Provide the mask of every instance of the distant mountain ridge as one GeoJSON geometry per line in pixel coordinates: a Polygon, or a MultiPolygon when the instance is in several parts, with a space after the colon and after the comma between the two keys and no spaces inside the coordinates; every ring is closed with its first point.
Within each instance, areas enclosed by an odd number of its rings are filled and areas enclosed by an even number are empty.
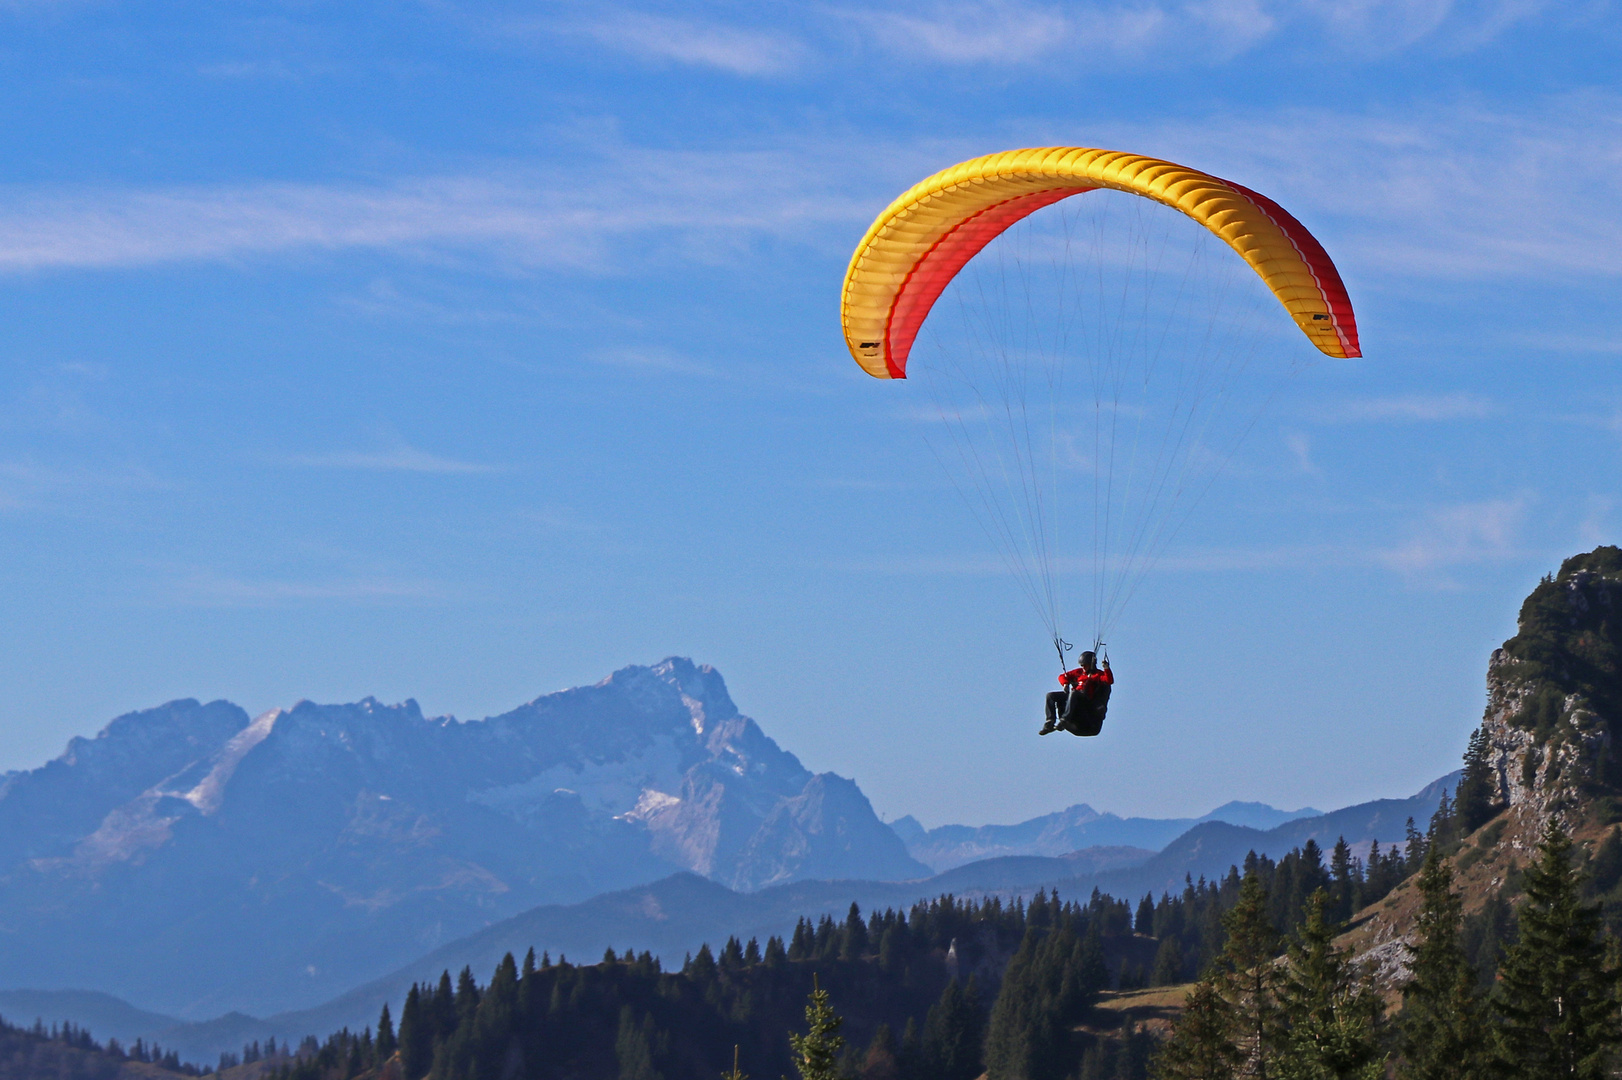
{"type": "Polygon", "coordinates": [[[552,693],[484,722],[424,717],[416,703],[299,704],[252,718],[229,702],[180,701],[114,719],[95,739],[73,739],[64,755],[35,770],[7,774],[0,788],[0,987],[94,988],[187,1018],[238,1009],[263,1015],[326,999],[441,944],[539,904],[566,903],[689,869],[742,892],[809,877],[896,879],[927,877],[850,779],[812,773],[738,711],[715,669],[672,657],[653,667],[626,667],[593,686],[552,693]]]}
{"type": "Polygon", "coordinates": [[[1356,849],[1365,849],[1371,839],[1386,844],[1403,842],[1410,817],[1422,830],[1435,812],[1444,791],[1456,791],[1461,772],[1455,771],[1430,783],[1407,799],[1380,799],[1309,818],[1296,819],[1264,831],[1213,820],[1194,826],[1145,863],[1096,875],[1088,884],[1116,896],[1134,899],[1148,893],[1181,890],[1187,877],[1213,879],[1227,872],[1230,867],[1241,863],[1250,851],[1277,858],[1312,839],[1327,852],[1342,835],[1356,849]]]}
{"type": "Polygon", "coordinates": [[[1124,846],[1158,851],[1192,827],[1214,820],[1264,831],[1296,819],[1320,816],[1323,812],[1309,807],[1285,812],[1262,803],[1232,801],[1199,818],[1152,819],[1101,813],[1084,803],[1015,824],[978,826],[946,825],[927,830],[910,815],[891,822],[891,828],[904,840],[909,854],[938,873],[974,861],[1009,856],[1036,855],[1054,857],[1092,847],[1124,846]]]}
{"type": "MultiPolygon", "coordinates": [[[[1384,844],[1402,840],[1408,817],[1425,823],[1436,809],[1442,790],[1457,788],[1457,772],[1435,781],[1408,799],[1377,800],[1311,818],[1291,820],[1266,831],[1209,820],[1194,826],[1159,853],[1133,848],[1092,848],[1060,856],[1003,856],[958,866],[928,879],[900,882],[807,880],[741,893],[688,872],[576,903],[545,905],[515,915],[440,946],[319,1006],[258,1018],[235,1013],[200,1023],[180,1023],[169,1017],[128,1034],[110,1027],[105,1033],[128,1039],[135,1033],[178,1048],[199,1062],[248,1041],[273,1036],[281,1041],[374,1022],[382,1003],[388,1001],[396,1011],[409,984],[468,966],[483,979],[506,951],[545,950],[587,963],[598,959],[606,948],[649,950],[674,963],[706,941],[716,946],[733,934],[742,939],[789,933],[798,917],[843,916],[853,901],[865,909],[905,906],[947,893],[963,897],[1032,895],[1040,888],[1079,898],[1096,888],[1125,899],[1181,888],[1185,876],[1217,878],[1253,850],[1276,858],[1312,838],[1328,849],[1341,834],[1359,848],[1376,838],[1384,844]]],[[[95,1021],[127,1023],[135,1011],[90,994],[77,1004],[61,996],[0,992],[0,1010],[76,1021],[97,1030],[95,1021]]]]}

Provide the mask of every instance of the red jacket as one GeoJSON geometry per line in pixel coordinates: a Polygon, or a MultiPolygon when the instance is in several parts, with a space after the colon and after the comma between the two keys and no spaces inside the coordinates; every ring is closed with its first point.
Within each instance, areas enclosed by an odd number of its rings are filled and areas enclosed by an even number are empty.
{"type": "Polygon", "coordinates": [[[1113,672],[1107,668],[1088,674],[1080,667],[1062,673],[1058,678],[1061,686],[1066,687],[1074,685],[1078,687],[1088,696],[1092,696],[1098,685],[1113,685],[1113,672]]]}

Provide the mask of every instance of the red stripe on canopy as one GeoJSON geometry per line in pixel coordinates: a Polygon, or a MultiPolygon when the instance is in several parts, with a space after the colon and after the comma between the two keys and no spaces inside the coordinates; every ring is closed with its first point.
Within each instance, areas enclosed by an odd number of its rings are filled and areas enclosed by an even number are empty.
{"type": "Polygon", "coordinates": [[[1070,196],[1097,189],[1089,187],[1065,187],[1018,196],[993,205],[962,221],[935,243],[912,268],[898,291],[888,316],[885,335],[885,359],[890,378],[906,379],[906,367],[915,338],[933,305],[959,270],[988,244],[1015,223],[1037,210],[1070,196]]]}
{"type": "Polygon", "coordinates": [[[1330,312],[1333,324],[1347,358],[1361,357],[1357,326],[1348,293],[1337,269],[1320,243],[1298,220],[1271,199],[1232,181],[1223,181],[1246,196],[1283,231],[1313,275],[1318,290],[1330,312]]]}

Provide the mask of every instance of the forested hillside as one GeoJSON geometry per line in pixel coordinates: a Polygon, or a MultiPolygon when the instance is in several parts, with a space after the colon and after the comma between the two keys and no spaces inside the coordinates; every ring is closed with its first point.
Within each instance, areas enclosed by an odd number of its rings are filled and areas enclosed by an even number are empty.
{"type": "Polygon", "coordinates": [[[140,1042],[126,1049],[111,1039],[104,1045],[94,1040],[89,1032],[71,1025],[47,1027],[39,1022],[28,1029],[0,1020],[0,1080],[131,1080],[178,1080],[182,1077],[200,1075],[198,1068],[182,1063],[174,1052],[140,1042]]]}
{"type": "Polygon", "coordinates": [[[1094,1006],[1105,991],[1183,983],[1221,953],[1228,939],[1224,916],[1240,901],[1245,879],[1258,881],[1271,898],[1266,915],[1278,936],[1298,928],[1307,896],[1326,888],[1345,909],[1378,899],[1407,872],[1406,855],[1395,847],[1376,854],[1366,869],[1343,842],[1329,858],[1311,842],[1277,862],[1255,855],[1218,881],[1189,881],[1179,895],[1144,896],[1135,905],[1096,893],[1083,903],[1041,893],[1028,904],[942,898],[904,910],[862,914],[854,904],[844,920],[802,921],[788,939],[728,941],[717,950],[706,945],[677,971],[666,971],[650,953],[612,955],[585,967],[547,956],[506,957],[482,988],[470,970],[410,989],[396,1027],[385,1013],[374,1032],[342,1032],[283,1071],[282,1080],[352,1080],[392,1060],[409,1080],[499,1080],[503,1077],[629,1076],[711,1080],[734,1063],[751,1076],[791,1075],[796,1065],[787,1035],[800,1030],[807,997],[820,986],[843,1021],[841,1072],[865,1080],[972,1079],[990,1067],[994,1076],[1067,1077],[1089,1062],[1110,1062],[1130,1076],[1145,1076],[1152,1039],[1134,1031],[1097,1031],[1116,1022],[1094,1006]]]}

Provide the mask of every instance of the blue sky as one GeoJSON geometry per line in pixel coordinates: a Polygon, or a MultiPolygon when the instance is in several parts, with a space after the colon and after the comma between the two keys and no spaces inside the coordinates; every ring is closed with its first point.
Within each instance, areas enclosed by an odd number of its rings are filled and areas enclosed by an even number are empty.
{"type": "Polygon", "coordinates": [[[1622,275],[1622,15],[1612,3],[1329,2],[772,4],[230,3],[3,0],[0,20],[0,769],[32,767],[119,712],[182,696],[228,697],[254,712],[298,700],[417,699],[427,711],[474,718],[674,652],[720,667],[741,707],[810,766],[855,776],[883,814],[941,822],[1013,821],[1079,801],[1125,813],[1195,814],[1233,797],[1324,807],[1410,791],[1453,767],[1482,706],[1484,665],[1529,588],[1564,556],[1617,538],[1622,518],[1622,337],[1614,318],[1622,275]],[[1122,680],[1104,739],[1056,746],[1033,735],[1053,664],[1041,629],[907,417],[916,384],[878,384],[856,370],[837,330],[838,282],[864,226],[898,191],[939,168],[994,149],[1050,144],[1105,146],[1171,158],[1266,191],[1308,224],[1336,257],[1358,309],[1366,359],[1315,365],[1291,382],[1130,608],[1111,645],[1122,680]]]}

